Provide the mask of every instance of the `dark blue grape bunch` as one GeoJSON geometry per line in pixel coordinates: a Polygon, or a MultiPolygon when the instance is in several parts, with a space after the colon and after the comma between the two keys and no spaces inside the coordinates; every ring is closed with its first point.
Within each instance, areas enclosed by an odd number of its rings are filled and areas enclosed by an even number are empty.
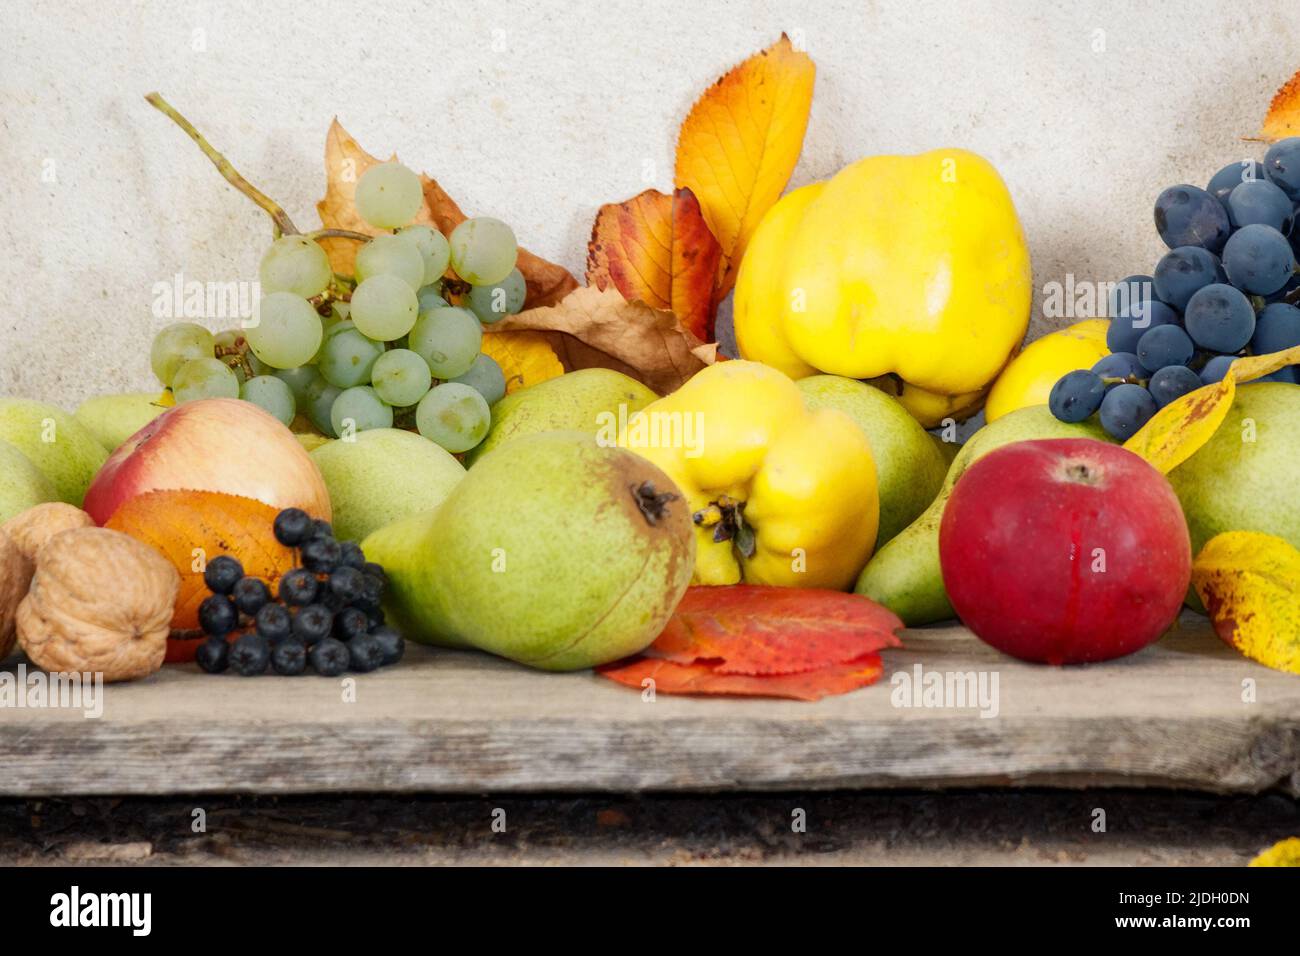
{"type": "MultiPolygon", "coordinates": [[[[1051,412],[1063,422],[1082,422],[1096,413],[1104,430],[1116,440],[1126,441],[1162,408],[1197,389],[1222,380],[1233,360],[1239,356],[1269,354],[1300,345],[1300,229],[1295,228],[1300,206],[1300,136],[1273,143],[1261,163],[1251,159],[1226,165],[1211,178],[1206,189],[1184,184],[1164,189],[1155,201],[1154,218],[1157,231],[1169,249],[1149,275],[1132,275],[1116,284],[1109,299],[1111,317],[1106,341],[1111,352],[1088,370],[1070,371],[1055,384],[1048,399],[1051,412]]],[[[1260,380],[1300,384],[1300,365],[1291,365],[1260,380]]]]}
{"type": "Polygon", "coordinates": [[[282,575],[275,592],[260,578],[247,576],[240,562],[230,555],[215,556],[206,566],[204,580],[212,594],[199,607],[200,626],[209,637],[199,648],[195,660],[208,674],[231,670],[248,677],[272,671],[283,676],[303,674],[309,667],[324,676],[337,676],[349,670],[365,673],[399,661],[406,645],[400,633],[386,624],[381,600],[388,580],[381,566],[367,560],[358,543],[337,540],[330,525],[292,507],[276,515],[273,530],[279,543],[297,550],[301,564],[282,575]]]}

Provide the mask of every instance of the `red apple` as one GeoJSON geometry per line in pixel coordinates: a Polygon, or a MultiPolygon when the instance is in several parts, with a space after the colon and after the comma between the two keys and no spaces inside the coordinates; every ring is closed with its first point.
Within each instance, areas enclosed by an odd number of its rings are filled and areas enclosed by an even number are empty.
{"type": "Polygon", "coordinates": [[[331,519],[331,508],[326,486],[318,468],[289,429],[260,407],[241,400],[220,398],[194,401],[178,405],[151,421],[116,450],[97,473],[86,494],[83,508],[102,526],[124,501],[151,490],[185,489],[222,492],[258,499],[278,509],[298,506],[316,518],[331,519]]]}
{"type": "Polygon", "coordinates": [[[1006,446],[979,459],[959,478],[942,516],[939,543],[943,578],[951,603],[963,622],[986,643],[1019,659],[1055,664],[1101,661],[1133,653],[1157,639],[1177,617],[1191,578],[1191,544],[1179,501],[1165,477],[1140,457],[1116,445],[1088,439],[1031,440],[1006,446]]]}

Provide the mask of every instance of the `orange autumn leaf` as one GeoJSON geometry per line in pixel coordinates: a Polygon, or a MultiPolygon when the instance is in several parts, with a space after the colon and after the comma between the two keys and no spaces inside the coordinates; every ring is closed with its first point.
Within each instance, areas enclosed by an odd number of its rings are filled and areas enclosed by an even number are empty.
{"type": "Polygon", "coordinates": [[[721,587],[691,586],[661,635],[642,655],[598,669],[603,676],[637,688],[643,680],[654,680],[656,690],[668,693],[787,697],[810,701],[873,684],[881,673],[879,650],[901,645],[895,632],[904,625],[894,613],[865,597],[830,590],[738,585],[721,587]]]}
{"type": "Polygon", "coordinates": [[[739,64],[713,84],[692,107],[681,128],[676,149],[675,186],[689,188],[699,200],[705,220],[721,247],[716,296],[719,300],[732,288],[743,253],[762,217],[783,193],[801,151],[813,94],[815,66],[806,53],[796,50],[784,33],[777,43],[739,64]]]}
{"type": "Polygon", "coordinates": [[[714,284],[722,250],[703,217],[698,199],[685,187],[671,196],[649,189],[624,202],[600,207],[589,242],[586,279],[589,285],[604,289],[614,286],[628,301],[640,301],[656,309],[674,312],[683,326],[703,342],[714,341],[714,284]]]}
{"type": "Polygon", "coordinates": [[[247,574],[265,580],[274,592],[280,576],[295,565],[294,551],[276,541],[272,530],[277,509],[254,499],[217,492],[182,490],[151,491],[126,501],[112,516],[105,527],[121,531],[157,549],[176,567],[182,578],[172,625],[174,631],[191,631],[198,628],[198,607],[210,593],[202,579],[206,561],[225,553],[239,560],[247,574]]]}
{"type": "Polygon", "coordinates": [[[1300,135],[1300,71],[1289,79],[1277,92],[1273,98],[1265,118],[1261,135],[1266,140],[1270,142],[1293,136],[1300,135]]]}

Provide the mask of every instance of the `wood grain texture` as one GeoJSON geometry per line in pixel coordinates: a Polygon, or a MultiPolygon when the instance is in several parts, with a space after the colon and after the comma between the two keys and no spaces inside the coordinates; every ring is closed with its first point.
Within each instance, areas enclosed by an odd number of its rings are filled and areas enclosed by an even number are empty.
{"type": "Polygon", "coordinates": [[[355,678],[355,702],[345,702],[339,679],[203,676],[193,665],[177,665],[146,681],[106,687],[103,717],[89,720],[76,711],[0,709],[0,794],[13,795],[276,792],[700,791],[975,786],[1162,786],[1220,792],[1256,792],[1276,787],[1300,795],[1300,679],[1256,665],[1220,643],[1202,619],[1188,614],[1159,644],[1125,660],[1069,670],[1021,664],[988,648],[958,626],[907,631],[904,650],[885,652],[886,675],[877,686],[815,703],[658,697],[654,702],[590,673],[548,676],[480,655],[411,647],[402,666],[355,678]],[[892,706],[890,676],[919,664],[928,671],[984,671],[999,678],[999,715],[985,719],[974,709],[909,709],[892,706]],[[1254,681],[1255,703],[1243,702],[1243,681],[1254,681]]]}

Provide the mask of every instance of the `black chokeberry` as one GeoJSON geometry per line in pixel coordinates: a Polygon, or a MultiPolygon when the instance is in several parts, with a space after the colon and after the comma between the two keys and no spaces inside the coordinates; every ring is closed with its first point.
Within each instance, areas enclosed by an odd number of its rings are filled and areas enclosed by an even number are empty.
{"type": "Polygon", "coordinates": [[[311,539],[302,546],[301,551],[303,566],[308,570],[315,573],[329,573],[334,571],[339,562],[341,550],[339,543],[331,538],[320,537],[311,539]]]}
{"type": "Polygon", "coordinates": [[[232,591],[232,597],[239,611],[251,617],[257,613],[262,607],[271,601],[271,595],[270,590],[264,581],[255,577],[245,577],[236,584],[232,591]]]}
{"type": "Polygon", "coordinates": [[[330,523],[322,519],[318,519],[313,522],[310,538],[321,538],[334,539],[334,531],[330,523]]]}
{"type": "Polygon", "coordinates": [[[306,667],[308,654],[306,646],[300,640],[283,640],[271,650],[271,666],[276,673],[285,676],[294,676],[303,673],[306,667]]]}
{"type": "Polygon", "coordinates": [[[242,676],[255,676],[265,672],[270,661],[270,646],[266,638],[258,633],[248,633],[240,636],[231,644],[228,657],[231,667],[242,676]]]}
{"type": "Polygon", "coordinates": [[[285,604],[293,606],[303,606],[315,602],[319,589],[318,582],[314,574],[304,568],[296,568],[286,573],[281,579],[279,585],[279,597],[285,604]]]}
{"type": "Polygon", "coordinates": [[[272,603],[268,603],[259,610],[255,618],[256,632],[269,641],[278,642],[289,636],[291,632],[292,620],[290,613],[283,605],[272,603]]]}
{"type": "Polygon", "coordinates": [[[300,609],[293,618],[292,633],[307,645],[311,645],[330,635],[334,622],[333,613],[323,604],[311,604],[300,609]]]}
{"type": "Polygon", "coordinates": [[[367,633],[371,625],[367,614],[363,610],[355,608],[345,608],[336,615],[334,621],[334,636],[340,640],[347,641],[367,633]]]}
{"type": "Polygon", "coordinates": [[[225,637],[212,637],[200,644],[196,652],[195,660],[203,671],[213,674],[224,672],[229,664],[229,646],[225,637]]]}
{"type": "Polygon", "coordinates": [[[362,595],[366,577],[362,572],[354,567],[343,566],[333,570],[328,579],[328,586],[333,595],[343,604],[350,604],[362,595]]]}
{"type": "Polygon", "coordinates": [[[368,623],[371,630],[385,624],[386,619],[384,611],[380,608],[375,608],[366,611],[368,623]]]}
{"type": "Polygon", "coordinates": [[[358,637],[348,642],[347,647],[350,659],[349,663],[352,670],[360,672],[369,672],[381,666],[384,660],[384,650],[379,641],[371,634],[366,634],[358,637]]]}
{"type": "Polygon", "coordinates": [[[229,594],[237,583],[244,577],[244,569],[238,560],[228,555],[220,555],[207,563],[203,575],[205,584],[215,594],[229,594]]]}
{"type": "Polygon", "coordinates": [[[359,592],[353,600],[355,605],[366,610],[377,610],[380,606],[384,585],[381,579],[369,574],[363,574],[359,592]]]}
{"type": "Polygon", "coordinates": [[[349,665],[350,657],[346,645],[333,638],[325,638],[317,643],[310,649],[309,658],[312,666],[320,675],[330,677],[339,675],[345,672],[349,665]]]}
{"type": "Polygon", "coordinates": [[[355,541],[340,542],[340,557],[339,562],[340,566],[348,567],[363,571],[367,563],[363,551],[355,541]]]}
{"type": "Polygon", "coordinates": [[[238,612],[232,600],[223,594],[212,594],[200,604],[198,615],[199,624],[203,631],[212,636],[224,636],[236,628],[239,617],[238,612]]]}
{"type": "Polygon", "coordinates": [[[403,654],[405,642],[401,635],[393,628],[381,625],[370,632],[370,638],[378,644],[382,652],[382,664],[386,666],[393,664],[400,660],[403,654]]]}
{"type": "Polygon", "coordinates": [[[312,537],[315,524],[306,512],[297,508],[289,508],[280,512],[275,519],[273,527],[275,536],[280,543],[290,547],[297,547],[312,537]]]}
{"type": "Polygon", "coordinates": [[[373,562],[366,562],[362,569],[366,573],[380,581],[382,585],[386,587],[387,583],[387,575],[384,569],[380,564],[373,562]]]}

